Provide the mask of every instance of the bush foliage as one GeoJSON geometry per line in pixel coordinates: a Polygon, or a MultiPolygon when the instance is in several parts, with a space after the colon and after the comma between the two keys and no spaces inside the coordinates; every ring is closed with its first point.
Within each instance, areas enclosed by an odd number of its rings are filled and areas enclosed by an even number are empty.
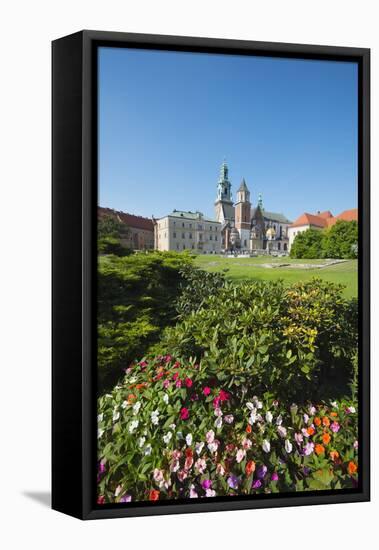
{"type": "Polygon", "coordinates": [[[100,393],[115,384],[122,374],[122,370],[133,360],[144,355],[151,345],[156,342],[163,329],[174,322],[177,315],[175,304],[180,292],[181,269],[192,262],[191,256],[186,254],[151,252],[122,257],[111,255],[100,257],[98,269],[98,388],[100,393]]]}
{"type": "Polygon", "coordinates": [[[323,230],[308,229],[297,234],[291,247],[290,256],[294,258],[305,259],[331,258],[340,259],[352,259],[357,258],[358,246],[358,225],[356,221],[352,221],[348,222],[340,220],[335,225],[323,230]]]}

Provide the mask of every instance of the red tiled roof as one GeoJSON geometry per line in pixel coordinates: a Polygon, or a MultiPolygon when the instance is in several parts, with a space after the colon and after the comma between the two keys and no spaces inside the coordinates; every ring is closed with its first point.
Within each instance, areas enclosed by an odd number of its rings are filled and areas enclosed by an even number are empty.
{"type": "Polygon", "coordinates": [[[327,223],[326,219],[323,218],[317,215],[309,214],[310,213],[305,213],[295,220],[295,222],[289,227],[297,227],[306,225],[310,225],[323,228],[324,227],[326,227],[327,223]]]}
{"type": "Polygon", "coordinates": [[[352,209],[344,211],[336,217],[333,216],[330,211],[326,211],[316,214],[303,213],[290,227],[298,227],[307,225],[321,228],[333,226],[338,220],[349,221],[358,221],[358,209],[352,209]]]}
{"type": "Polygon", "coordinates": [[[333,218],[333,217],[332,213],[328,210],[329,211],[320,212],[322,213],[317,213],[317,216],[325,219],[332,218],[333,218]]]}
{"type": "Polygon", "coordinates": [[[358,221],[358,209],[357,208],[353,209],[345,210],[337,216],[332,218],[333,219],[328,220],[328,226],[331,226],[335,224],[338,220],[347,221],[358,221]]]}
{"type": "Polygon", "coordinates": [[[108,208],[98,207],[98,215],[100,218],[106,216],[112,216],[124,223],[129,227],[132,228],[147,230],[153,232],[154,228],[153,223],[151,219],[126,213],[108,208]]]}

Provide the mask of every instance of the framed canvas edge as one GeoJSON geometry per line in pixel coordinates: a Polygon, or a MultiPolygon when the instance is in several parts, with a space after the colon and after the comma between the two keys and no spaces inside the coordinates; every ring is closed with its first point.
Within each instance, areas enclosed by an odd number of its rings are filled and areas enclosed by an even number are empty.
{"type": "Polygon", "coordinates": [[[80,215],[82,222],[81,240],[82,244],[82,263],[80,275],[82,286],[82,359],[80,377],[82,390],[80,426],[81,430],[80,448],[76,451],[80,459],[82,484],[72,492],[80,505],[74,511],[66,509],[58,510],[83,519],[94,519],[182,513],[221,511],[370,501],[370,306],[370,80],[370,50],[365,48],[348,48],[344,47],[273,43],[208,38],[182,37],[96,31],[82,31],[72,36],[80,35],[82,42],[82,154],[81,173],[82,203],[80,215]],[[243,51],[248,55],[258,52],[262,55],[277,54],[284,57],[327,58],[355,59],[359,64],[361,75],[360,98],[360,152],[359,181],[361,188],[361,201],[359,205],[360,225],[360,283],[361,331],[359,344],[360,356],[360,431],[363,435],[360,453],[360,471],[363,471],[362,490],[349,493],[317,494],[294,494],[262,500],[242,500],[235,497],[227,501],[189,503],[183,502],[164,504],[148,504],[125,507],[96,507],[93,483],[95,467],[93,434],[95,429],[96,413],[95,383],[93,369],[93,313],[94,299],[93,270],[96,260],[94,256],[96,228],[96,220],[93,209],[97,205],[93,190],[97,175],[94,156],[97,149],[97,140],[94,111],[97,107],[94,97],[94,71],[95,67],[94,50],[102,43],[123,44],[127,46],[136,45],[141,48],[178,49],[239,52],[243,51]]]}

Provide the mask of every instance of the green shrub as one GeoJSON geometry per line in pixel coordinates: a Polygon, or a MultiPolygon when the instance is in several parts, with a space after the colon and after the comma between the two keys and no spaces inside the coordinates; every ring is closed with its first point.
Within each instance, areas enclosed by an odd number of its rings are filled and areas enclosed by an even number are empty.
{"type": "Polygon", "coordinates": [[[325,257],[331,258],[352,259],[357,258],[358,228],[358,224],[355,220],[349,222],[340,220],[329,229],[324,232],[324,240],[323,245],[325,257]]]}
{"type": "Polygon", "coordinates": [[[324,236],[322,231],[313,229],[308,229],[305,231],[297,234],[291,247],[290,254],[291,258],[312,259],[323,258],[324,251],[323,248],[323,240],[324,236]]]}
{"type": "Polygon", "coordinates": [[[184,266],[192,263],[192,257],[186,253],[153,252],[130,255],[126,257],[110,256],[99,257],[98,276],[98,387],[100,393],[115,384],[128,364],[137,357],[143,356],[152,344],[156,342],[162,330],[174,322],[177,315],[175,304],[180,292],[180,284],[182,280],[181,270],[184,266]]]}
{"type": "Polygon", "coordinates": [[[317,397],[321,394],[323,398],[337,388],[340,393],[344,393],[352,372],[352,361],[357,345],[357,302],[345,300],[342,295],[342,286],[318,280],[300,282],[288,288],[281,281],[271,282],[257,281],[238,285],[226,284],[204,301],[201,308],[192,312],[177,325],[166,330],[159,344],[153,348],[155,352],[168,353],[187,359],[201,360],[206,370],[221,382],[227,379],[229,384],[244,384],[248,379],[258,393],[273,391],[282,399],[304,399],[317,397]]]}

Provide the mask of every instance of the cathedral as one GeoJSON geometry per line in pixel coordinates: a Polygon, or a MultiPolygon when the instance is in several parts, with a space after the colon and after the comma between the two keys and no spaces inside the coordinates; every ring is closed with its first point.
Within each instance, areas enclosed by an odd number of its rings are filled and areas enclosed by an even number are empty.
{"type": "Polygon", "coordinates": [[[217,197],[215,203],[215,213],[216,219],[221,225],[221,250],[225,252],[258,253],[282,253],[287,254],[289,249],[288,228],[292,223],[284,214],[265,211],[262,197],[260,193],[255,208],[250,198],[250,192],[244,179],[237,190],[235,203],[232,200],[231,183],[228,176],[228,167],[225,160],[221,167],[217,188],[217,197]]]}

